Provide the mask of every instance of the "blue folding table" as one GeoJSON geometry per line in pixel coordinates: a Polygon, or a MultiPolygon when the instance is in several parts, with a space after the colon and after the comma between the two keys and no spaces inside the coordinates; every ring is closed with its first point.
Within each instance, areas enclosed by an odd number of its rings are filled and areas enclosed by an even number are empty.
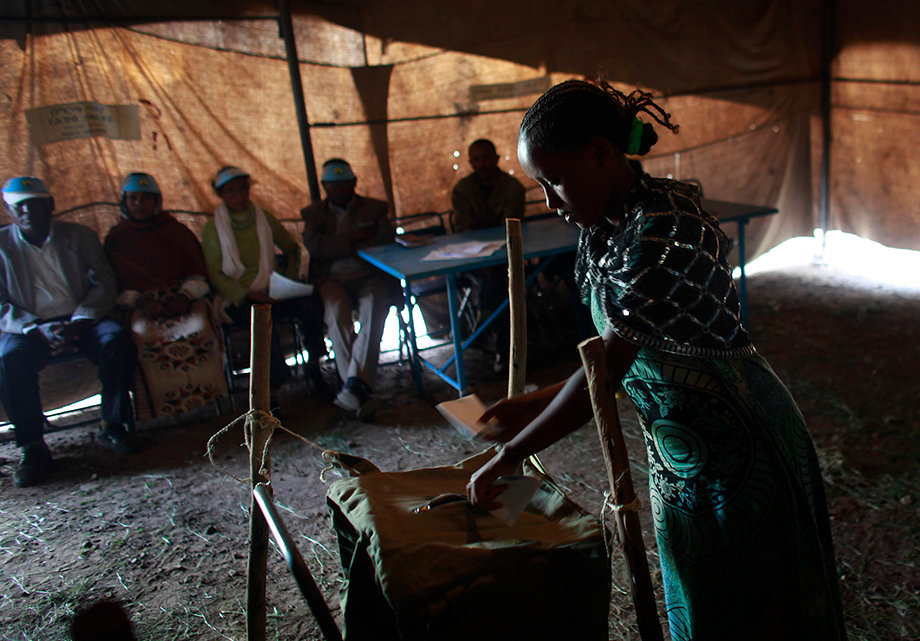
{"type": "MultiPolygon", "coordinates": [[[[418,392],[424,393],[420,366],[424,365],[457,390],[461,396],[465,393],[467,384],[463,356],[463,352],[479,335],[509,305],[507,300],[484,321],[471,336],[463,340],[461,334],[460,314],[456,279],[459,274],[493,266],[507,264],[507,250],[504,246],[488,256],[471,258],[429,261],[423,259],[433,251],[452,244],[473,241],[493,241],[505,239],[505,227],[495,227],[454,234],[431,237],[424,246],[408,248],[396,243],[359,250],[358,255],[371,264],[401,281],[409,314],[409,333],[410,361],[418,392]],[[454,354],[444,365],[438,366],[421,356],[417,343],[412,311],[413,307],[412,282],[434,276],[445,276],[454,354]],[[455,377],[450,376],[446,371],[451,365],[455,366],[455,377]]],[[[576,250],[579,233],[577,226],[566,224],[560,217],[527,222],[522,225],[523,256],[525,260],[552,256],[576,250]]],[[[526,278],[528,286],[549,261],[545,261],[526,278]]]]}
{"type": "Polygon", "coordinates": [[[754,218],[778,214],[778,209],[774,207],[739,203],[703,198],[702,203],[703,209],[717,218],[722,226],[726,223],[737,223],[738,265],[740,272],[739,283],[739,296],[742,318],[746,327],[748,323],[746,299],[746,256],[745,229],[750,220],[754,218]]]}
{"type": "MultiPolygon", "coordinates": [[[[509,305],[507,300],[482,323],[472,335],[463,340],[460,329],[460,314],[456,279],[459,274],[483,268],[507,263],[507,251],[504,247],[485,257],[430,261],[423,260],[431,252],[451,244],[473,241],[492,241],[505,239],[505,231],[503,226],[448,235],[431,237],[424,246],[408,248],[396,243],[359,250],[360,257],[401,281],[409,314],[409,335],[410,361],[418,392],[423,393],[421,366],[425,365],[438,376],[459,391],[460,395],[465,394],[467,381],[462,353],[479,335],[509,305]],[[417,346],[417,337],[414,325],[412,283],[433,276],[445,276],[454,354],[444,365],[438,366],[422,357],[417,346]],[[455,378],[445,371],[455,363],[455,378]]],[[[543,257],[574,251],[577,246],[579,230],[576,226],[565,223],[561,218],[544,218],[522,224],[524,260],[543,257]]],[[[740,270],[739,291],[742,317],[747,324],[746,287],[746,259],[745,228],[751,219],[778,213],[777,208],[709,199],[703,199],[702,206],[722,223],[736,223],[740,270]]],[[[544,261],[527,279],[527,286],[548,263],[544,261]]]]}

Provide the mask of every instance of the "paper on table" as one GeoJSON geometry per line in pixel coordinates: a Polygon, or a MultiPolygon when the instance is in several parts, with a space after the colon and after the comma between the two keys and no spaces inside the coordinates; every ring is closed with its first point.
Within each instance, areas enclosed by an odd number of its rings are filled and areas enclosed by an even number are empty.
{"type": "Polygon", "coordinates": [[[502,506],[489,512],[511,528],[524,510],[533,496],[541,485],[541,478],[519,475],[500,476],[495,483],[507,486],[495,500],[501,502],[502,506]]]}
{"type": "Polygon", "coordinates": [[[470,241],[462,243],[454,243],[432,251],[421,260],[428,261],[460,259],[489,256],[506,244],[504,240],[497,241],[470,241]]]}
{"type": "Polygon", "coordinates": [[[472,394],[455,400],[442,402],[437,407],[441,414],[455,427],[462,433],[475,439],[480,439],[486,436],[493,436],[500,432],[500,426],[496,423],[484,423],[478,420],[487,408],[476,395],[472,394]]]}
{"type": "Polygon", "coordinates": [[[312,294],[314,290],[313,285],[290,279],[277,272],[272,272],[270,282],[268,296],[276,300],[283,300],[293,298],[308,296],[312,294]]]}

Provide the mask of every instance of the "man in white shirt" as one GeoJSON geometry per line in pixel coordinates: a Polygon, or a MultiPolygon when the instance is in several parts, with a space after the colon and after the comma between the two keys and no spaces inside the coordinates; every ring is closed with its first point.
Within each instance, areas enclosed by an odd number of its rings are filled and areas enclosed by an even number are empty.
{"type": "Polygon", "coordinates": [[[1,190],[7,213],[14,224],[0,229],[0,401],[13,425],[16,443],[23,455],[12,481],[20,488],[39,483],[51,472],[51,454],[43,439],[45,420],[41,405],[38,377],[53,355],[81,352],[99,365],[98,376],[102,384],[102,414],[104,426],[99,442],[119,453],[134,453],[141,447],[127,429],[133,418],[129,395],[136,359],[134,347],[119,324],[105,317],[115,305],[115,278],[95,231],[78,224],[51,221],[55,203],[44,183],[37,178],[26,176],[8,179],[1,190]]]}

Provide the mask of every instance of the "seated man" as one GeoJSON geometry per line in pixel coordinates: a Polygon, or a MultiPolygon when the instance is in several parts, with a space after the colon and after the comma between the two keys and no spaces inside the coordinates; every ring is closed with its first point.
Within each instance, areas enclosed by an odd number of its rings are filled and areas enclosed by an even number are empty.
{"type": "MultiPolygon", "coordinates": [[[[523,219],[525,208],[525,189],[519,180],[498,168],[499,157],[493,143],[485,138],[473,141],[468,150],[468,159],[473,172],[458,182],[453,189],[451,197],[453,212],[453,227],[455,232],[459,232],[503,225],[506,218],[523,219]]],[[[508,296],[507,281],[507,268],[503,266],[479,270],[470,274],[470,278],[477,284],[480,310],[489,313],[501,304],[508,296]]],[[[493,320],[492,329],[496,351],[495,370],[500,371],[506,367],[509,347],[509,321],[507,314],[493,320]]]]}
{"type": "Polygon", "coordinates": [[[525,188],[518,180],[498,167],[499,156],[493,143],[486,139],[480,139],[473,142],[468,148],[468,159],[473,172],[459,181],[452,190],[451,200],[453,211],[452,223],[454,232],[459,232],[503,225],[506,218],[523,218],[525,209],[525,188]]]}
{"type": "Polygon", "coordinates": [[[370,415],[372,407],[368,402],[375,379],[382,335],[389,308],[399,297],[398,283],[358,258],[355,252],[360,248],[394,242],[394,230],[388,216],[387,202],[356,195],[355,191],[357,179],[348,163],[340,159],[330,159],[323,164],[322,184],[328,198],[301,210],[305,225],[303,234],[304,244],[310,255],[310,280],[317,285],[323,300],[327,330],[333,345],[337,370],[344,385],[334,401],[335,405],[362,418],[370,415]],[[354,329],[354,310],[361,329],[356,335],[354,329]]]}
{"type": "Polygon", "coordinates": [[[115,278],[95,232],[83,225],[51,221],[55,202],[42,181],[33,177],[16,177],[7,181],[2,188],[2,196],[13,224],[0,229],[0,377],[0,399],[13,426],[17,446],[21,448],[22,458],[13,478],[14,485],[24,487],[40,483],[50,472],[52,456],[42,437],[45,423],[39,392],[39,373],[54,355],[79,351],[99,364],[98,376],[102,384],[102,416],[105,425],[99,442],[120,453],[139,452],[140,446],[126,428],[133,419],[129,391],[136,361],[133,346],[120,325],[106,316],[115,306],[115,278]]]}
{"type": "Polygon", "coordinates": [[[122,182],[120,204],[123,220],[109,231],[104,242],[104,249],[116,275],[118,300],[139,353],[138,357],[153,417],[176,415],[214,401],[227,393],[223,364],[223,349],[219,329],[213,324],[210,305],[205,297],[209,291],[206,265],[200,243],[190,229],[162,210],[162,194],[154,177],[144,173],[130,173],[122,182]]]}
{"type": "MultiPolygon", "coordinates": [[[[220,169],[211,184],[222,201],[215,211],[214,219],[207,222],[202,233],[202,246],[211,283],[216,291],[229,303],[225,311],[233,322],[249,326],[251,321],[251,304],[271,304],[273,319],[278,314],[298,318],[303,325],[305,346],[309,354],[307,376],[315,394],[322,396],[331,393],[321,374],[319,360],[326,353],[322,320],[322,302],[316,294],[277,301],[268,295],[272,271],[276,270],[275,247],[281,248],[284,258],[283,275],[295,280],[299,277],[301,264],[300,247],[292,236],[270,212],[264,210],[250,198],[250,176],[237,168],[229,166],[220,169]]],[[[291,376],[276,333],[273,329],[271,342],[270,387],[274,393],[291,376]]],[[[277,399],[272,398],[272,406],[276,406],[277,399]]]]}

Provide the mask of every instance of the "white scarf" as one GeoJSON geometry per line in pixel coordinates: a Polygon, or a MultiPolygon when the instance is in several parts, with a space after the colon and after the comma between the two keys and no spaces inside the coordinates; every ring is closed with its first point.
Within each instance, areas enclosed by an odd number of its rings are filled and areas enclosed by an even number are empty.
{"type": "MultiPolygon", "coordinates": [[[[241,261],[239,251],[231,223],[229,211],[225,203],[221,202],[215,211],[215,224],[221,251],[222,260],[221,271],[230,278],[239,279],[247,270],[241,261]]],[[[273,270],[274,256],[274,243],[272,233],[265,214],[257,204],[252,202],[255,214],[255,222],[260,251],[258,273],[250,285],[250,291],[267,291],[273,270]]]]}

